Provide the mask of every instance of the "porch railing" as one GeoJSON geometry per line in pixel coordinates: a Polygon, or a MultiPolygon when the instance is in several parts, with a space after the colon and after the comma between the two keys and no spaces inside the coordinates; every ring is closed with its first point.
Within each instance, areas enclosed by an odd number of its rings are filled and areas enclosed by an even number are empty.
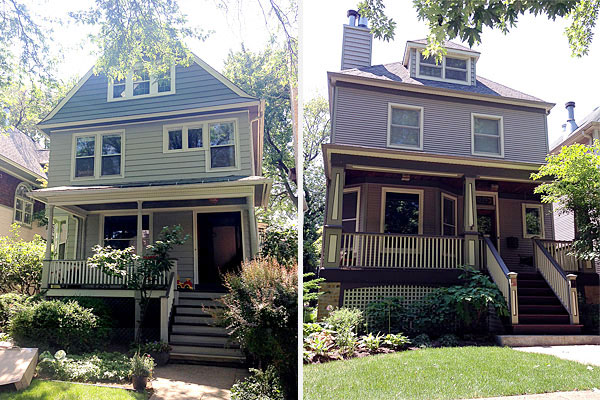
{"type": "Polygon", "coordinates": [[[518,304],[517,279],[517,273],[509,271],[490,239],[486,237],[482,240],[482,245],[485,249],[485,260],[484,264],[489,272],[492,279],[502,293],[506,300],[511,318],[511,323],[514,325],[518,324],[519,319],[518,304]]]}
{"type": "Polygon", "coordinates": [[[173,307],[173,303],[175,298],[175,287],[176,285],[175,274],[176,273],[172,272],[169,274],[169,278],[164,296],[160,297],[161,322],[160,329],[160,336],[162,341],[167,342],[169,341],[168,331],[173,307]]]}
{"type": "Polygon", "coordinates": [[[456,269],[463,265],[463,247],[464,239],[459,237],[385,234],[373,233],[342,233],[341,244],[341,254],[340,267],[366,267],[399,268],[444,269],[456,269]]]}
{"type": "Polygon", "coordinates": [[[544,246],[542,242],[537,239],[533,239],[534,244],[535,264],[536,268],[542,275],[569,314],[570,318],[571,324],[578,324],[579,320],[578,299],[575,279],[577,275],[571,274],[566,274],[565,272],[544,246]]]}
{"type": "Polygon", "coordinates": [[[572,241],[542,240],[538,240],[548,252],[557,262],[561,266],[564,271],[576,272],[577,271],[584,271],[588,268],[592,273],[594,270],[594,266],[592,261],[581,260],[570,254],[573,249],[572,241]]]}
{"type": "MultiPolygon", "coordinates": [[[[48,287],[56,286],[65,287],[116,288],[127,288],[129,284],[128,278],[135,270],[137,264],[132,264],[127,267],[127,273],[125,277],[110,276],[106,274],[98,268],[92,267],[87,263],[87,260],[48,260],[44,262],[44,268],[48,268],[48,287]]],[[[166,286],[168,282],[168,274],[167,272],[151,283],[157,286],[166,286]]],[[[176,260],[172,260],[174,264],[172,269],[176,271],[176,260]]]]}

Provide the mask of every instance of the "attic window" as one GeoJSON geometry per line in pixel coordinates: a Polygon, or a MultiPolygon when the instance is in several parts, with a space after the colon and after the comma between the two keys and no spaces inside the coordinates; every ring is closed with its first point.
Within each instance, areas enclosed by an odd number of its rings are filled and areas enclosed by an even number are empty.
{"type": "Polygon", "coordinates": [[[175,93],[175,68],[173,65],[169,70],[157,76],[152,75],[142,68],[137,68],[124,79],[111,81],[109,79],[107,101],[118,101],[136,98],[140,98],[166,95],[175,93]]]}
{"type": "Polygon", "coordinates": [[[419,53],[418,66],[418,76],[427,79],[440,80],[444,80],[462,83],[469,83],[469,66],[470,62],[468,59],[455,57],[444,56],[440,64],[436,64],[435,57],[426,57],[421,53],[419,53]]]}

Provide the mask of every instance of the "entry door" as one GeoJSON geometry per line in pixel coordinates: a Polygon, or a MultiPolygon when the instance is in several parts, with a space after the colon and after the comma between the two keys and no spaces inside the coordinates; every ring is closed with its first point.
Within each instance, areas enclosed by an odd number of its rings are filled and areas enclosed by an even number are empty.
{"type": "Polygon", "coordinates": [[[490,239],[498,251],[498,225],[496,208],[497,206],[497,198],[493,195],[480,194],[478,193],[476,197],[477,205],[477,224],[479,233],[486,237],[490,238],[490,239]]]}

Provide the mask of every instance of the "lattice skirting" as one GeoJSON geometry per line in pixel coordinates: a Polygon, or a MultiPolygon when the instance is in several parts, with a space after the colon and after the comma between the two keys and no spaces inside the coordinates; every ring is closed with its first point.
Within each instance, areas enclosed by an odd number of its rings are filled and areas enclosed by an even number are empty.
{"type": "Polygon", "coordinates": [[[402,297],[404,305],[407,305],[419,300],[434,290],[434,287],[415,285],[388,285],[382,286],[367,287],[344,290],[343,299],[343,307],[358,308],[364,311],[369,303],[382,300],[386,298],[395,297],[402,297]]]}

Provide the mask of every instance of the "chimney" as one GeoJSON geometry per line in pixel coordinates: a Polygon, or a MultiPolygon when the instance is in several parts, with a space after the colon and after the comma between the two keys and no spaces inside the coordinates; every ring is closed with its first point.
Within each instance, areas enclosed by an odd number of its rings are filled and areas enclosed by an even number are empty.
{"type": "Polygon", "coordinates": [[[575,121],[574,114],[575,102],[571,101],[565,104],[565,108],[566,108],[568,113],[568,117],[566,125],[566,133],[569,134],[576,130],[578,127],[575,121]]]}
{"type": "Polygon", "coordinates": [[[341,68],[342,70],[354,68],[368,67],[371,66],[372,40],[372,35],[368,26],[368,21],[366,17],[361,17],[359,13],[355,10],[348,10],[347,15],[349,19],[348,24],[343,26],[343,36],[342,51],[341,68]],[[358,26],[356,25],[358,21],[358,26]]]}

